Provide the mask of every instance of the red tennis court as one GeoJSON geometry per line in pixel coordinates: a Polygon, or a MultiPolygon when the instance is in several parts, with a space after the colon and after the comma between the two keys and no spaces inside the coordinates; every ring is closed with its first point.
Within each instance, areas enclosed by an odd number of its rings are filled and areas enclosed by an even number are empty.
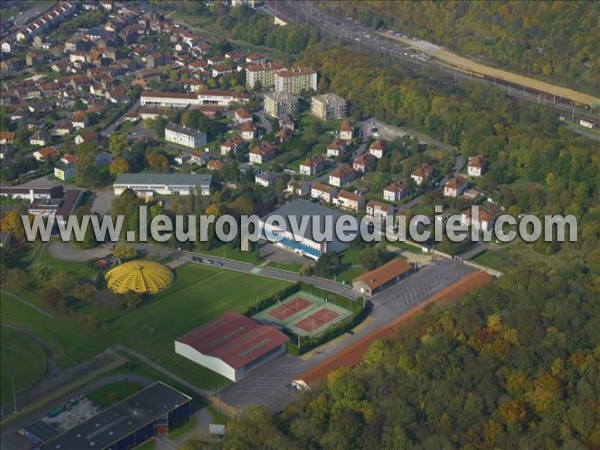
{"type": "Polygon", "coordinates": [[[310,333],[326,324],[331,321],[337,318],[339,315],[338,313],[326,308],[322,308],[309,316],[294,324],[298,328],[310,333]]]}
{"type": "Polygon", "coordinates": [[[290,300],[282,304],[276,308],[268,312],[268,314],[276,319],[281,321],[286,319],[309,307],[312,303],[311,301],[302,297],[295,297],[290,300]]]}

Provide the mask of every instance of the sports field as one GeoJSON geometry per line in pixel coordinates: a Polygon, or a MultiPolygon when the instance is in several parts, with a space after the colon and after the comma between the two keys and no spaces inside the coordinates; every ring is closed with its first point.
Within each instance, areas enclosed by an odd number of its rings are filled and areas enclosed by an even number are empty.
{"type": "MultiPolygon", "coordinates": [[[[40,307],[39,292],[27,292],[20,295],[24,302],[20,302],[8,296],[1,296],[1,322],[12,323],[28,329],[37,335],[52,348],[58,366],[67,367],[82,362],[116,344],[121,344],[140,352],[186,379],[206,389],[229,383],[226,379],[174,353],[173,342],[175,338],[229,311],[244,312],[251,306],[285,288],[289,284],[281,281],[189,263],[175,270],[175,278],[171,286],[133,310],[107,310],[88,302],[76,304],[73,314],[67,316],[45,315],[32,308],[28,304],[40,307]],[[97,325],[93,330],[86,326],[85,319],[94,315],[97,325]]],[[[27,370],[31,363],[24,358],[15,362],[18,372],[27,370]]],[[[4,400],[4,377],[2,383],[4,400]]],[[[2,350],[4,360],[4,344],[2,350]]]]}
{"type": "Polygon", "coordinates": [[[2,327],[0,337],[0,368],[1,390],[0,397],[2,402],[7,401],[11,398],[12,390],[9,368],[13,368],[14,373],[15,389],[17,395],[25,391],[37,381],[42,376],[45,371],[47,362],[46,355],[42,348],[38,343],[28,336],[16,331],[2,327]]]}
{"type": "Polygon", "coordinates": [[[286,329],[299,336],[316,336],[324,332],[329,328],[352,314],[352,312],[329,301],[326,297],[322,298],[304,291],[300,291],[278,302],[253,316],[254,318],[263,322],[269,322],[275,325],[286,329]]]}

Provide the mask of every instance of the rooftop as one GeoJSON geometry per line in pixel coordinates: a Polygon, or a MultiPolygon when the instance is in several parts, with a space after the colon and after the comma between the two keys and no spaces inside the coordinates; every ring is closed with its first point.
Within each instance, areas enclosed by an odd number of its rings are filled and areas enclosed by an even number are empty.
{"type": "Polygon", "coordinates": [[[183,134],[188,136],[192,136],[197,139],[202,139],[206,137],[206,133],[200,130],[188,127],[173,123],[171,123],[165,127],[165,130],[169,130],[178,133],[183,134]]]}
{"type": "Polygon", "coordinates": [[[272,326],[263,325],[252,319],[238,313],[228,312],[217,319],[180,337],[176,341],[190,346],[200,353],[220,359],[230,366],[235,369],[241,368],[289,340],[288,337],[272,326]]]}
{"type": "Polygon", "coordinates": [[[113,184],[116,185],[160,185],[193,186],[209,186],[211,182],[212,176],[204,174],[175,174],[153,173],[123,173],[118,175],[113,184]]]}
{"type": "Polygon", "coordinates": [[[407,272],[412,269],[412,266],[404,260],[397,258],[375,269],[365,273],[353,279],[353,283],[361,282],[368,286],[372,290],[376,289],[391,281],[395,278],[407,272]]]}
{"type": "Polygon", "coordinates": [[[50,440],[42,446],[42,450],[59,449],[64,450],[101,449],[106,448],[176,408],[191,401],[190,397],[161,382],[149,386],[73,428],[50,440]]]}
{"type": "MultiPolygon", "coordinates": [[[[344,216],[350,221],[355,221],[356,227],[358,227],[358,222],[355,218],[348,216],[337,210],[330,209],[324,206],[302,199],[296,199],[287,203],[273,212],[262,218],[263,222],[270,216],[280,216],[285,222],[285,230],[292,232],[293,229],[290,224],[290,218],[294,217],[295,222],[299,225],[293,228],[297,237],[302,237],[317,242],[313,236],[313,228],[322,232],[326,231],[331,223],[334,227],[337,220],[344,216]],[[305,222],[307,226],[302,229],[305,222]],[[304,216],[309,218],[303,220],[304,216]]],[[[312,187],[317,189],[317,183],[312,187]]]]}

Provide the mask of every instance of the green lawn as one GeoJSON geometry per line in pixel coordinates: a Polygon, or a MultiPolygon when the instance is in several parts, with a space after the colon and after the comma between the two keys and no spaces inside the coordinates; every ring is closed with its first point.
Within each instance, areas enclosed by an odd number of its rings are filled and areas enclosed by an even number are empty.
{"type": "MultiPolygon", "coordinates": [[[[196,264],[188,264],[176,269],[174,282],[168,289],[147,300],[135,310],[117,311],[102,309],[92,304],[79,304],[72,315],[50,318],[6,296],[1,299],[1,321],[19,325],[35,332],[54,349],[58,365],[69,366],[84,361],[113,345],[119,343],[141,352],[155,361],[197,385],[207,388],[228,384],[228,380],[174,353],[174,339],[228,311],[244,312],[249,307],[286,286],[283,282],[196,264]],[[83,315],[95,314],[99,325],[96,330],[88,330],[83,323],[83,315]],[[223,291],[224,285],[229,287],[225,296],[223,291]]],[[[39,306],[38,292],[24,292],[21,297],[28,302],[39,306]]],[[[86,272],[88,266],[84,264],[74,270],[86,272]]]]}
{"type": "Polygon", "coordinates": [[[195,428],[197,424],[197,418],[194,416],[192,416],[189,421],[182,425],[182,426],[169,431],[168,438],[172,440],[176,439],[189,432],[195,428]]]}
{"type": "Polygon", "coordinates": [[[219,411],[215,408],[212,406],[207,406],[207,409],[212,418],[212,422],[215,424],[225,425],[228,423],[229,419],[225,414],[219,411]]]}
{"type": "Polygon", "coordinates": [[[156,447],[156,443],[154,439],[151,439],[136,447],[134,447],[134,450],[154,450],[156,447]]]}
{"type": "Polygon", "coordinates": [[[201,253],[204,253],[219,257],[226,258],[248,263],[257,264],[259,261],[255,252],[256,251],[242,251],[237,246],[233,248],[229,247],[229,245],[224,244],[201,253]]]}
{"type": "Polygon", "coordinates": [[[15,390],[17,395],[25,391],[36,382],[43,374],[46,368],[47,359],[45,353],[38,343],[29,337],[16,331],[5,328],[1,328],[0,333],[1,338],[0,345],[0,370],[1,388],[0,397],[2,403],[9,400],[12,394],[12,388],[9,371],[10,367],[14,368],[14,374],[15,390]]]}
{"type": "Polygon", "coordinates": [[[106,408],[126,398],[140,390],[140,386],[137,383],[129,381],[119,381],[105,385],[87,394],[86,397],[103,407],[106,408]]]}

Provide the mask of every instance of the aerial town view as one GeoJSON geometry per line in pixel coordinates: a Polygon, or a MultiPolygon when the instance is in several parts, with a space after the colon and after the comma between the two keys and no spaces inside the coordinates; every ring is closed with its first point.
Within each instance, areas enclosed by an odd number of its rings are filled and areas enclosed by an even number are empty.
{"type": "Polygon", "coordinates": [[[2,0],[0,7],[0,450],[210,450],[600,449],[600,6],[595,1],[206,0],[2,0]]]}

